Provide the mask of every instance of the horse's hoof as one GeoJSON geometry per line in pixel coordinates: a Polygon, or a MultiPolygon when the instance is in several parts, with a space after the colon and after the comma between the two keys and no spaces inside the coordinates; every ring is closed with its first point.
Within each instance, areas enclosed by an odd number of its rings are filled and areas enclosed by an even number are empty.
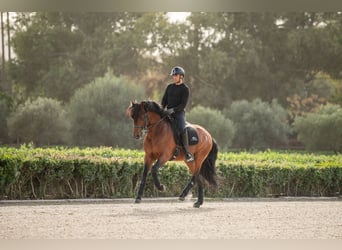
{"type": "Polygon", "coordinates": [[[179,197],[180,202],[181,201],[184,201],[185,199],[185,197],[179,197]]]}
{"type": "Polygon", "coordinates": [[[136,200],[135,198],[135,204],[137,204],[141,203],[141,199],[137,198],[136,200]]]}
{"type": "Polygon", "coordinates": [[[200,208],[200,207],[202,204],[198,202],[194,203],[193,207],[196,208],[200,208]]]}
{"type": "Polygon", "coordinates": [[[164,184],[163,186],[162,183],[158,189],[160,192],[164,192],[165,190],[164,184]]]}

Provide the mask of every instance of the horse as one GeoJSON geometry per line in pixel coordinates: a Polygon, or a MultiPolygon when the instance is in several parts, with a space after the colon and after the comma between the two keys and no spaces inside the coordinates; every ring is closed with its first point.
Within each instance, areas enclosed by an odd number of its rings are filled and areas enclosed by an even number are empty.
{"type": "Polygon", "coordinates": [[[216,142],[211,136],[207,130],[201,126],[195,124],[191,124],[197,133],[198,139],[197,144],[189,146],[189,150],[194,155],[195,160],[190,162],[186,162],[184,150],[179,150],[180,146],[177,145],[172,126],[172,120],[165,110],[157,102],[148,100],[140,102],[132,101],[126,111],[127,115],[133,119],[133,138],[138,139],[143,138],[143,147],[145,152],[144,159],[144,167],[138,192],[134,203],[140,203],[143,195],[143,191],[145,186],[147,174],[151,171],[154,184],[159,191],[164,191],[164,185],[160,183],[157,173],[159,168],[167,162],[171,160],[178,161],[184,161],[188,167],[191,174],[191,179],[179,196],[179,200],[183,201],[193,186],[197,183],[198,191],[198,200],[192,205],[197,209],[203,204],[204,194],[204,179],[212,186],[217,187],[217,177],[215,164],[218,152],[218,146],[216,142]]]}

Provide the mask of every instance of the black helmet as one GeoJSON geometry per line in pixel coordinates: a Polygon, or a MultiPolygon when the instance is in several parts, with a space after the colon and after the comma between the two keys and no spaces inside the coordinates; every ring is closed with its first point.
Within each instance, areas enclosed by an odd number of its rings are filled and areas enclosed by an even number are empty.
{"type": "Polygon", "coordinates": [[[171,76],[176,75],[178,74],[183,76],[184,78],[185,74],[185,70],[181,67],[177,66],[172,69],[170,74],[171,76]]]}

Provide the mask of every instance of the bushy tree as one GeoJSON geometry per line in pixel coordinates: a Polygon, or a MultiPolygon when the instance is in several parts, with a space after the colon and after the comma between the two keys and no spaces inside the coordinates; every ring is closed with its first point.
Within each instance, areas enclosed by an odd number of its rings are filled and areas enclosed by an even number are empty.
{"type": "Polygon", "coordinates": [[[229,109],[226,109],[224,113],[233,121],[236,127],[236,133],[233,142],[233,146],[241,148],[252,149],[262,149],[271,148],[287,142],[287,134],[291,131],[287,122],[287,114],[285,109],[275,100],[270,104],[263,102],[259,99],[256,99],[251,102],[245,100],[233,102],[229,109]]]}
{"type": "Polygon", "coordinates": [[[201,106],[195,106],[187,115],[187,120],[192,123],[200,125],[207,129],[216,140],[221,149],[227,149],[231,144],[232,140],[234,136],[235,130],[234,126],[231,120],[227,119],[222,113],[221,111],[201,106]]]}
{"type": "Polygon", "coordinates": [[[65,143],[68,126],[66,118],[66,114],[60,102],[50,98],[44,98],[40,97],[35,100],[28,100],[23,104],[18,106],[16,110],[12,112],[7,120],[9,135],[12,140],[21,143],[33,142],[37,145],[60,144],[65,143]]]}
{"type": "Polygon", "coordinates": [[[0,144],[6,143],[8,140],[8,130],[6,120],[10,112],[11,104],[11,99],[6,95],[1,92],[0,93],[0,144]]]}
{"type": "Polygon", "coordinates": [[[298,134],[298,139],[304,143],[308,150],[332,150],[336,152],[342,152],[342,108],[338,105],[329,104],[320,107],[316,113],[311,113],[304,117],[297,117],[294,123],[294,127],[298,134]]]}
{"type": "Polygon", "coordinates": [[[139,99],[143,96],[144,92],[142,87],[138,86],[123,78],[118,78],[108,73],[103,77],[97,79],[76,92],[70,101],[68,114],[71,124],[71,143],[75,145],[90,146],[108,146],[131,147],[138,146],[132,137],[132,121],[126,116],[125,112],[131,101],[135,99],[139,99]]]}
{"type": "Polygon", "coordinates": [[[160,13],[120,12],[105,12],[101,13],[83,12],[35,12],[33,13],[17,13],[13,28],[14,32],[11,43],[16,55],[9,66],[9,75],[15,83],[23,87],[28,96],[43,95],[67,102],[77,89],[92,81],[97,77],[102,77],[109,68],[116,76],[125,75],[136,76],[150,67],[154,57],[148,59],[147,55],[153,53],[159,43],[156,39],[154,34],[165,18],[160,13]]]}

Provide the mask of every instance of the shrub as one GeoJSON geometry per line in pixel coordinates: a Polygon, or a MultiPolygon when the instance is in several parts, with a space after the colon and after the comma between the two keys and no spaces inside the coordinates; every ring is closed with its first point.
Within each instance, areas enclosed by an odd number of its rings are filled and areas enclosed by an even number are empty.
{"type": "Polygon", "coordinates": [[[29,100],[23,104],[18,106],[18,107],[15,111],[11,113],[7,121],[9,135],[11,139],[21,143],[26,142],[24,143],[32,142],[37,145],[50,144],[58,144],[66,142],[66,136],[68,124],[66,120],[65,112],[60,102],[50,98],[44,98],[40,97],[33,101],[29,100]]]}
{"type": "Polygon", "coordinates": [[[200,125],[207,129],[216,140],[221,149],[227,149],[231,144],[232,140],[234,136],[235,130],[234,126],[231,120],[227,119],[220,111],[200,106],[197,106],[190,111],[187,115],[187,120],[192,123],[200,125]]]}
{"type": "Polygon", "coordinates": [[[236,147],[250,149],[263,149],[276,147],[276,146],[287,143],[287,136],[290,130],[287,120],[287,114],[285,109],[275,100],[270,104],[263,102],[259,99],[256,99],[251,102],[245,100],[233,102],[230,108],[224,111],[224,112],[234,123],[236,127],[236,131],[232,146],[236,147]]]}
{"type": "Polygon", "coordinates": [[[108,74],[103,77],[97,79],[83,88],[78,90],[70,100],[68,112],[71,125],[71,143],[75,145],[86,146],[107,146],[133,147],[138,144],[132,138],[132,122],[125,114],[126,109],[129,105],[130,101],[143,96],[143,88],[136,85],[122,78],[118,78],[108,74]]]}
{"type": "Polygon", "coordinates": [[[297,117],[294,123],[294,127],[298,134],[298,139],[310,150],[332,150],[336,152],[342,152],[342,108],[338,105],[328,104],[320,107],[317,113],[313,113],[309,114],[305,117],[297,117]]]}
{"type": "MultiPolygon", "coordinates": [[[[135,197],[140,181],[143,170],[144,151],[118,149],[114,149],[110,147],[76,148],[48,147],[40,148],[24,145],[19,148],[5,147],[0,147],[0,199],[25,199],[29,198],[44,199],[101,197],[106,198],[135,197]]],[[[205,184],[205,197],[251,197],[290,196],[340,196],[342,181],[342,155],[283,152],[277,152],[268,150],[264,152],[250,153],[245,152],[231,153],[222,152],[218,154],[217,169],[219,184],[217,189],[211,188],[205,184]]],[[[160,181],[168,188],[162,194],[155,188],[151,174],[147,177],[144,197],[178,196],[191,177],[188,167],[182,162],[168,162],[159,172],[160,181]]],[[[196,187],[191,192],[196,193],[196,187]]]]}

